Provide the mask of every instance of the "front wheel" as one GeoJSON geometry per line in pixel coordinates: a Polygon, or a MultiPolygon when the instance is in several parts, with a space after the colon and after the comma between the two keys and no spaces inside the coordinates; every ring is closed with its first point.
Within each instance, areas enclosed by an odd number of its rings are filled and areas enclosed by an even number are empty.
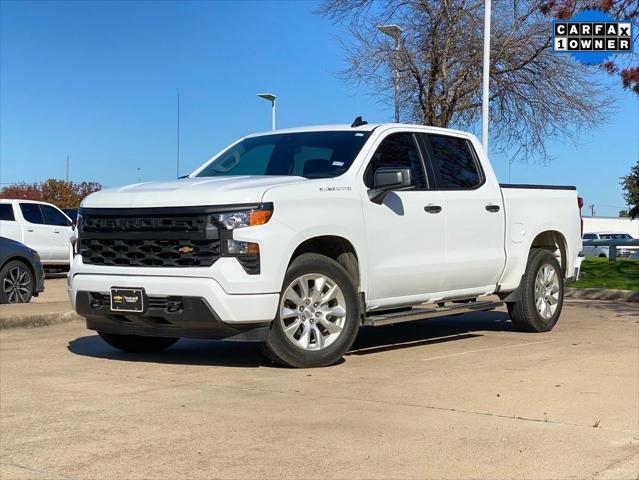
{"type": "Polygon", "coordinates": [[[35,280],[30,268],[24,263],[18,260],[14,260],[7,263],[0,271],[0,303],[8,304],[25,303],[29,303],[33,295],[35,288],[35,280]]]}
{"type": "Polygon", "coordinates": [[[521,299],[516,302],[506,304],[514,327],[519,330],[533,332],[546,332],[552,330],[558,320],[563,306],[564,286],[562,271],[558,261],[550,251],[542,249],[533,249],[529,255],[527,267],[520,286],[521,292],[521,299]]]}
{"type": "Polygon", "coordinates": [[[163,351],[173,345],[179,339],[164,337],[150,337],[134,335],[124,335],[97,331],[103,340],[111,346],[122,351],[133,353],[151,353],[163,351]]]}
{"type": "Polygon", "coordinates": [[[267,340],[262,347],[268,357],[286,366],[302,368],[328,366],[338,361],[351,346],[357,334],[360,323],[357,290],[347,271],[337,262],[327,257],[316,254],[303,254],[293,261],[286,274],[281,294],[277,317],[273,321],[267,340]]]}

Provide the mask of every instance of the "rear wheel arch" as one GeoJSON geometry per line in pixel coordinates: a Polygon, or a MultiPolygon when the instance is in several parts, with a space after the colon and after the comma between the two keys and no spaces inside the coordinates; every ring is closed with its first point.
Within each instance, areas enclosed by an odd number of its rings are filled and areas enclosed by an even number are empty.
{"type": "Polygon", "coordinates": [[[567,243],[563,234],[555,230],[548,230],[538,234],[533,240],[529,250],[529,254],[534,249],[543,249],[551,251],[557,259],[560,265],[564,277],[566,276],[567,270],[567,243]]]}

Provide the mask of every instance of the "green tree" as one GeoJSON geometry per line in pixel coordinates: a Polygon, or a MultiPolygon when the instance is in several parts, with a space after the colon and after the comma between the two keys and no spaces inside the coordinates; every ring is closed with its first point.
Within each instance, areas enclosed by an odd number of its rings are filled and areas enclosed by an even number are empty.
{"type": "Polygon", "coordinates": [[[639,159],[631,169],[628,175],[621,177],[621,184],[624,190],[624,198],[629,207],[628,211],[628,216],[633,219],[639,217],[639,159]]]}

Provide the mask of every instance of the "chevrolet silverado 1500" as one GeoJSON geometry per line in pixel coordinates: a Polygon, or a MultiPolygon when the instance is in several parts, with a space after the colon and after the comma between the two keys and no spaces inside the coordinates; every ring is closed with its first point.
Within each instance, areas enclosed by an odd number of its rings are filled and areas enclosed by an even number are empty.
{"type": "Polygon", "coordinates": [[[83,201],[73,242],[75,254],[69,276],[69,294],[75,309],[111,346],[128,351],[160,351],[182,337],[260,342],[266,354],[282,364],[297,367],[325,366],[336,362],[351,346],[361,325],[376,326],[480,310],[491,310],[505,302],[515,328],[533,332],[551,331],[562,311],[564,280],[578,274],[581,246],[580,201],[573,186],[500,185],[479,141],[472,134],[447,129],[399,124],[356,124],[299,128],[247,136],[234,143],[187,177],[174,181],[143,183],[96,192],[83,201]]]}

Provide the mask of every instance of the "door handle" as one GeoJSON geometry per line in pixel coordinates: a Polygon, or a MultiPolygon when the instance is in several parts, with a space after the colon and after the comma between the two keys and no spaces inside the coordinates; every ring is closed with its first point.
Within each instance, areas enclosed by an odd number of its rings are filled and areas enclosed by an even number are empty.
{"type": "Polygon", "coordinates": [[[488,204],[490,205],[486,205],[485,208],[488,212],[495,213],[499,211],[500,210],[500,206],[498,205],[488,204]]]}
{"type": "Polygon", "coordinates": [[[26,232],[31,232],[35,231],[31,228],[26,228],[26,230],[25,228],[26,232]]]}
{"type": "Polygon", "coordinates": [[[437,205],[428,205],[424,207],[424,209],[425,211],[432,214],[440,213],[442,211],[442,207],[437,205]]]}
{"type": "Polygon", "coordinates": [[[53,233],[58,234],[61,232],[58,230],[54,230],[53,233]]]}

